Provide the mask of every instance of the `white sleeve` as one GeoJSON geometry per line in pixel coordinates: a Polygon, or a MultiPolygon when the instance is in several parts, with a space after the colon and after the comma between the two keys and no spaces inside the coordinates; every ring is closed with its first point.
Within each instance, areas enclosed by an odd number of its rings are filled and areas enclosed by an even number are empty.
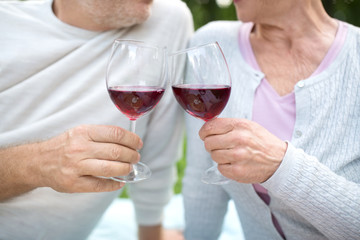
{"type": "Polygon", "coordinates": [[[288,143],[288,149],[282,163],[279,168],[272,177],[262,184],[272,194],[282,199],[286,199],[287,204],[301,215],[329,239],[357,239],[360,235],[360,185],[350,181],[343,177],[336,174],[327,167],[319,162],[315,157],[307,155],[302,149],[297,149],[290,143],[288,143]]]}

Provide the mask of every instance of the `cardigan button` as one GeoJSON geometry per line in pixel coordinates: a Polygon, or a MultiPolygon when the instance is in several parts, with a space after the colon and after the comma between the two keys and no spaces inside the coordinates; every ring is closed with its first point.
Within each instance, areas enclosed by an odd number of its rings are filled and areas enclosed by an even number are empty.
{"type": "Polygon", "coordinates": [[[296,130],[295,133],[295,138],[300,138],[302,136],[302,132],[300,130],[296,130]]]}
{"type": "Polygon", "coordinates": [[[297,84],[297,86],[301,88],[305,86],[305,85],[304,81],[299,81],[297,84]]]}

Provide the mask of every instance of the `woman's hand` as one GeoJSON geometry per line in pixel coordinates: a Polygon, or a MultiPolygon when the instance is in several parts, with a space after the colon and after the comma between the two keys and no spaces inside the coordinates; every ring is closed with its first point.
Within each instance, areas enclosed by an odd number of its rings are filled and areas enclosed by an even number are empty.
{"type": "Polygon", "coordinates": [[[279,139],[257,123],[245,119],[223,118],[218,118],[205,123],[199,132],[199,136],[204,142],[206,150],[210,153],[213,160],[218,163],[218,170],[225,176],[236,181],[244,183],[260,183],[265,181],[272,176],[279,166],[285,154],[287,147],[287,143],[279,139]]]}

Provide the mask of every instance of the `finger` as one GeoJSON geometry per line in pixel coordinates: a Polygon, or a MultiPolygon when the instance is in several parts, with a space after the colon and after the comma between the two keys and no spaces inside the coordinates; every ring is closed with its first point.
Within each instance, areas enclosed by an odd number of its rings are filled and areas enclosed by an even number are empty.
{"type": "Polygon", "coordinates": [[[219,150],[224,149],[222,150],[234,148],[235,147],[238,140],[237,138],[240,137],[234,131],[230,131],[230,132],[223,134],[217,135],[213,135],[207,136],[204,140],[205,149],[209,152],[215,150],[219,150]]]}
{"type": "Polygon", "coordinates": [[[218,164],[218,169],[221,174],[226,177],[230,179],[237,180],[237,175],[236,177],[233,170],[233,166],[230,164],[218,164]]]}
{"type": "Polygon", "coordinates": [[[235,162],[240,162],[243,164],[248,162],[251,158],[249,150],[246,148],[231,148],[233,149],[228,149],[214,150],[210,152],[211,156],[212,159],[219,164],[231,164],[235,162]]]}
{"type": "Polygon", "coordinates": [[[115,161],[121,161],[121,162],[134,164],[138,162],[140,159],[140,154],[135,150],[121,145],[108,143],[92,143],[90,150],[92,150],[87,153],[89,159],[90,158],[101,159],[115,161]]]}
{"type": "Polygon", "coordinates": [[[75,187],[75,192],[106,192],[115,191],[122,188],[125,184],[125,183],[115,181],[110,179],[94,177],[92,176],[84,176],[80,178],[75,187]]]}
{"type": "Polygon", "coordinates": [[[231,162],[231,160],[229,152],[231,150],[224,149],[222,150],[215,150],[210,152],[211,156],[212,160],[219,164],[230,164],[231,162]]]}
{"type": "Polygon", "coordinates": [[[143,143],[139,136],[136,135],[136,134],[119,127],[115,126],[95,125],[94,125],[88,130],[88,134],[91,140],[95,142],[101,142],[116,143],[134,149],[138,150],[142,148],[143,143]]]}
{"type": "Polygon", "coordinates": [[[100,176],[104,177],[125,176],[129,174],[131,172],[132,168],[131,164],[114,161],[113,161],[94,159],[83,160],[79,165],[81,169],[81,175],[100,176]]]}
{"type": "Polygon", "coordinates": [[[199,135],[202,140],[211,135],[224,134],[234,129],[234,127],[233,120],[229,118],[218,118],[207,122],[203,125],[199,132],[199,135]]]}
{"type": "Polygon", "coordinates": [[[263,179],[261,171],[255,171],[247,166],[238,164],[239,165],[233,164],[218,164],[218,169],[222,175],[230,179],[243,183],[257,183],[264,182],[260,179],[263,179]]]}

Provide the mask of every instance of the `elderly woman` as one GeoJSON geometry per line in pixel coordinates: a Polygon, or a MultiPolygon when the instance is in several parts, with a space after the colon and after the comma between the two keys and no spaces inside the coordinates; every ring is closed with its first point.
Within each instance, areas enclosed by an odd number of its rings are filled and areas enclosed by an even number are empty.
{"type": "Polygon", "coordinates": [[[218,41],[227,59],[233,82],[230,100],[221,117],[202,126],[202,121],[187,116],[188,152],[188,165],[184,182],[186,221],[185,236],[187,240],[218,239],[228,202],[231,198],[235,203],[246,239],[360,239],[360,33],[359,28],[328,16],[320,0],[234,0],[239,21],[231,22],[213,22],[198,30],[190,45],[194,46],[213,41],[218,41]],[[223,175],[233,180],[227,185],[207,185],[199,181],[201,173],[212,164],[212,160],[218,163],[218,168],[223,175]]]}

